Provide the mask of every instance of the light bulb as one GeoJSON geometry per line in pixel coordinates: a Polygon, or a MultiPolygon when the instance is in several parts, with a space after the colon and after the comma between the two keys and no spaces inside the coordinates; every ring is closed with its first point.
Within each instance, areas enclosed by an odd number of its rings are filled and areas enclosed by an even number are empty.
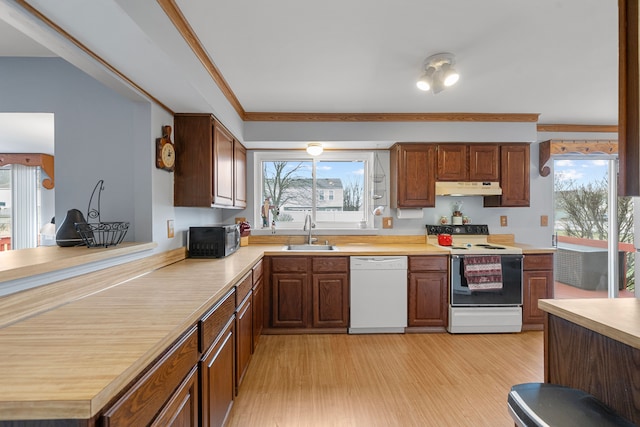
{"type": "Polygon", "coordinates": [[[423,76],[418,80],[416,84],[419,89],[423,91],[427,91],[430,90],[433,83],[433,76],[435,71],[435,67],[428,67],[423,76]]]}
{"type": "Polygon", "coordinates": [[[455,69],[451,68],[449,64],[444,64],[442,68],[444,78],[443,80],[444,86],[449,87],[455,84],[459,79],[459,75],[455,69]]]}
{"type": "Polygon", "coordinates": [[[319,155],[323,152],[323,148],[322,144],[318,143],[309,143],[306,149],[307,153],[313,156],[315,156],[319,155]]]}

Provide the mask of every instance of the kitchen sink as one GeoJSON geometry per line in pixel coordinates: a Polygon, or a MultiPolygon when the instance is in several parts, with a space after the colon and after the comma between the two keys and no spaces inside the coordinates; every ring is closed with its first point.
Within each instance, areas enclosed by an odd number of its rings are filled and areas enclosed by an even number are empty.
{"type": "Polygon", "coordinates": [[[288,251],[337,251],[338,249],[335,245],[306,244],[300,244],[296,245],[288,245],[283,248],[283,250],[288,251]]]}

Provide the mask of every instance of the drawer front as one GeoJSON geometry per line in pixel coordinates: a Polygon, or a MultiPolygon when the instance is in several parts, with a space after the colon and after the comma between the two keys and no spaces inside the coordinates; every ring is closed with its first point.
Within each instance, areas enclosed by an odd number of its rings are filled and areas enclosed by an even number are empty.
{"type": "Polygon", "coordinates": [[[237,308],[245,298],[253,286],[252,274],[253,273],[249,272],[236,285],[236,291],[235,302],[237,308]]]}
{"type": "Polygon", "coordinates": [[[256,263],[252,269],[253,271],[253,284],[256,285],[259,281],[263,274],[263,261],[261,260],[256,263]]]}
{"type": "Polygon", "coordinates": [[[408,262],[409,260],[409,271],[447,271],[448,267],[448,256],[410,256],[408,262]]]}
{"type": "Polygon", "coordinates": [[[340,272],[347,273],[349,270],[349,261],[348,257],[323,256],[325,257],[312,257],[312,269],[314,273],[323,272],[333,272],[337,273],[340,272]]]}
{"type": "Polygon", "coordinates": [[[198,340],[196,327],[194,327],[177,343],[138,381],[103,415],[103,425],[107,427],[134,426],[147,426],[158,413],[187,375],[198,362],[199,355],[197,346],[198,340]]]}
{"type": "Polygon", "coordinates": [[[308,268],[308,257],[294,256],[290,257],[288,256],[286,257],[272,257],[271,259],[272,265],[271,265],[273,273],[284,272],[306,272],[308,268]]]}
{"type": "Polygon", "coordinates": [[[236,305],[235,302],[235,287],[201,319],[199,327],[200,337],[200,344],[199,348],[200,352],[205,352],[211,345],[235,312],[236,305]]]}
{"type": "Polygon", "coordinates": [[[526,255],[525,253],[523,261],[523,270],[553,270],[553,266],[554,262],[553,254],[538,254],[526,255]]]}

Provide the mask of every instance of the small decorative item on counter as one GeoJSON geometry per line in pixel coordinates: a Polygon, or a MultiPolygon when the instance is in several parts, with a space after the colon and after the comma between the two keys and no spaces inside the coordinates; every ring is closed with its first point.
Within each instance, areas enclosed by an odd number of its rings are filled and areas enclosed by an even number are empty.
{"type": "Polygon", "coordinates": [[[251,227],[250,223],[246,221],[243,221],[239,223],[240,235],[241,235],[240,242],[240,246],[248,246],[249,242],[249,236],[251,233],[251,227]]]}
{"type": "Polygon", "coordinates": [[[451,246],[452,244],[452,238],[451,234],[447,234],[445,233],[443,234],[438,234],[437,239],[438,237],[438,244],[442,246],[451,246]]]}
{"type": "Polygon", "coordinates": [[[87,219],[97,219],[98,222],[89,223],[85,221],[79,221],[74,224],[77,231],[86,245],[91,248],[96,247],[104,247],[115,246],[122,242],[128,230],[129,222],[102,222],[100,216],[100,198],[103,187],[104,180],[99,180],[93,191],[89,202],[87,214],[87,219]],[[96,206],[92,208],[93,199],[96,194],[96,190],[98,190],[96,206]]]}
{"type": "Polygon", "coordinates": [[[448,220],[447,216],[443,215],[442,215],[439,220],[440,224],[444,225],[448,224],[449,221],[448,220]]]}
{"type": "Polygon", "coordinates": [[[77,208],[68,210],[64,220],[60,227],[57,231],[55,236],[57,245],[63,247],[68,247],[85,245],[84,240],[76,229],[75,224],[78,223],[87,223],[82,213],[77,208]]]}
{"type": "Polygon", "coordinates": [[[459,225],[463,224],[463,217],[461,212],[459,211],[454,211],[452,215],[452,224],[455,225],[459,225]]]}
{"type": "Polygon", "coordinates": [[[462,223],[465,224],[469,224],[471,223],[471,219],[467,216],[463,216],[462,219],[462,223]]]}
{"type": "Polygon", "coordinates": [[[274,219],[271,223],[271,226],[272,234],[276,234],[276,224],[274,219]]]}
{"type": "Polygon", "coordinates": [[[241,236],[242,237],[246,237],[250,235],[251,233],[251,226],[249,222],[245,221],[244,222],[240,222],[239,225],[241,236]]]}
{"type": "Polygon", "coordinates": [[[455,225],[462,225],[463,223],[463,216],[461,210],[462,203],[463,202],[459,201],[453,203],[452,224],[455,225]]]}

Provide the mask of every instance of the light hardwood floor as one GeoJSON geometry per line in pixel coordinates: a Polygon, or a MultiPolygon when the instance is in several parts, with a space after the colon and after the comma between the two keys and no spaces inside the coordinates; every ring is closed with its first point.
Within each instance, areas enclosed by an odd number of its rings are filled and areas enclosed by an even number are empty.
{"type": "Polygon", "coordinates": [[[466,335],[434,334],[316,335],[262,335],[226,426],[310,426],[364,426],[514,426],[507,410],[507,394],[513,384],[543,381],[543,332],[537,331],[517,334],[470,334],[466,335]]]}

